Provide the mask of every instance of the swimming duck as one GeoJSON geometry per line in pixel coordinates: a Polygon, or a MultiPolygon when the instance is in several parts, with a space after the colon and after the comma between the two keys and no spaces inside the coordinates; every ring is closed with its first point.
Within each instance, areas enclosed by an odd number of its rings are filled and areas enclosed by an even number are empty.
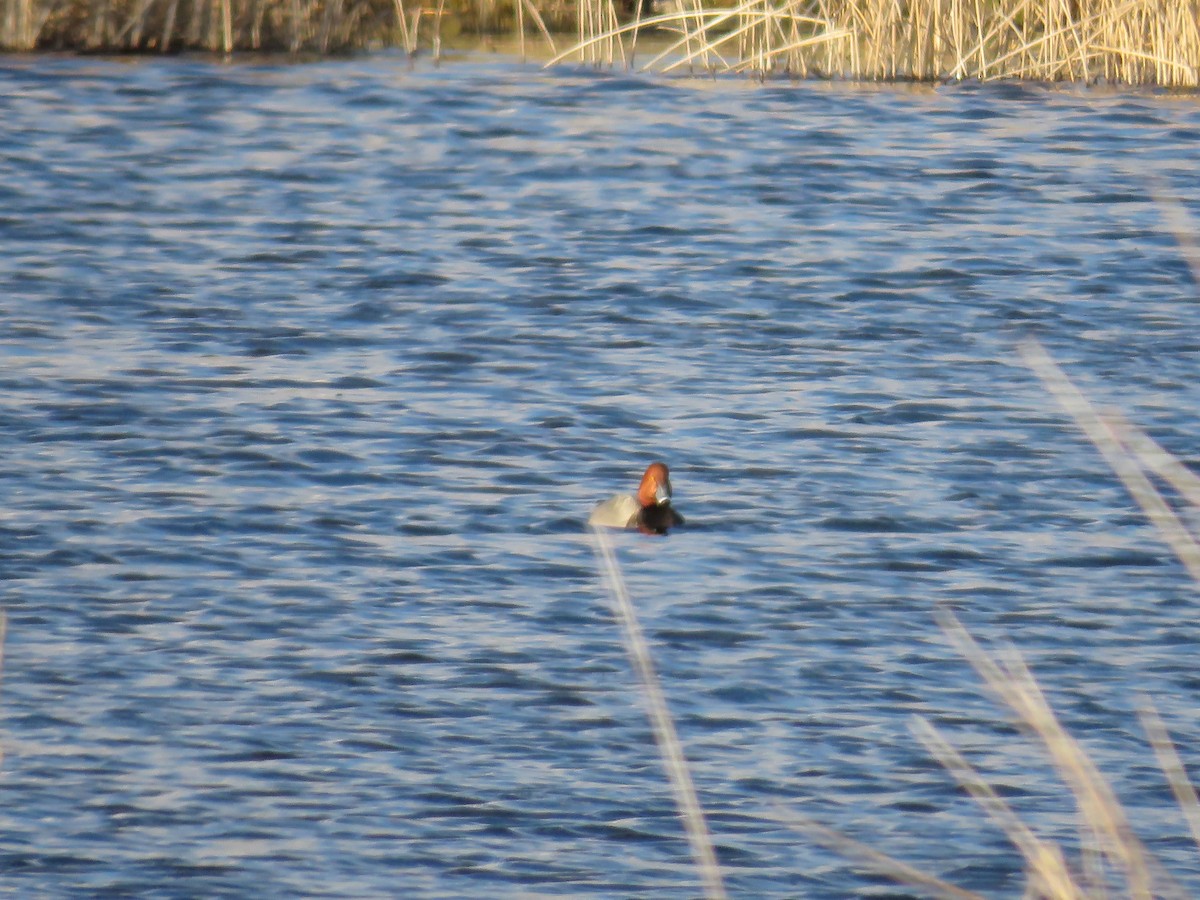
{"type": "Polygon", "coordinates": [[[636,495],[618,494],[598,504],[593,510],[589,518],[589,525],[617,528],[636,528],[645,534],[666,534],[669,527],[682,524],[685,520],[670,505],[672,495],[668,467],[663,462],[655,462],[647,466],[636,495]]]}

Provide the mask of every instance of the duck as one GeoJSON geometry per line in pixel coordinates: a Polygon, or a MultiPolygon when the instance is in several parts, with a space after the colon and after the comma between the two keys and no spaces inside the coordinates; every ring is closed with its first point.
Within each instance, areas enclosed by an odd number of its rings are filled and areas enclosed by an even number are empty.
{"type": "Polygon", "coordinates": [[[598,504],[593,510],[588,521],[591,526],[627,529],[636,529],[646,534],[665,535],[669,528],[684,523],[684,519],[671,505],[672,493],[668,467],[664,462],[655,461],[646,468],[636,495],[618,494],[598,504]]]}

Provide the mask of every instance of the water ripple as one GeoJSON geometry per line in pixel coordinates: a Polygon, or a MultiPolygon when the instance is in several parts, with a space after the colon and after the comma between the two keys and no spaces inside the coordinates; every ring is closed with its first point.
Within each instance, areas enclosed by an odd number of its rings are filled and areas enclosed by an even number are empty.
{"type": "Polygon", "coordinates": [[[663,541],[621,536],[619,549],[736,896],[876,896],[880,886],[773,821],[780,801],[971,888],[1008,896],[1021,890],[1022,862],[908,733],[914,713],[942,725],[1038,829],[1074,845],[1072,801],[934,629],[932,605],[950,603],[982,637],[1009,637],[1028,652],[1051,697],[1129,805],[1135,825],[1184,885],[1200,885],[1200,865],[1133,723],[1133,696],[1155,695],[1189,765],[1195,765],[1192,589],[1107,471],[1012,356],[1016,338],[1035,332],[1101,401],[1118,404],[1186,460],[1199,406],[1192,282],[1143,173],[1197,213],[1194,98],[1015,85],[900,88],[647,79],[470,60],[429,71],[386,55],[305,65],[9,57],[0,61],[0,211],[1,371],[0,573],[10,625],[4,672],[2,882],[16,892],[241,896],[250,891],[318,896],[694,896],[688,854],[582,528],[591,502],[632,483],[649,458],[668,458],[686,526],[663,541]]]}

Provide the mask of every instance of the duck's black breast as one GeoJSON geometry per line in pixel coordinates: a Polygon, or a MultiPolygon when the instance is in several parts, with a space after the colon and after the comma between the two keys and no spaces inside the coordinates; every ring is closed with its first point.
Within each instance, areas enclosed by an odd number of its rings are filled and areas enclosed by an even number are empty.
{"type": "Polygon", "coordinates": [[[666,534],[668,529],[673,526],[683,524],[683,518],[669,505],[655,505],[643,507],[639,515],[638,525],[641,530],[656,534],[666,534]]]}

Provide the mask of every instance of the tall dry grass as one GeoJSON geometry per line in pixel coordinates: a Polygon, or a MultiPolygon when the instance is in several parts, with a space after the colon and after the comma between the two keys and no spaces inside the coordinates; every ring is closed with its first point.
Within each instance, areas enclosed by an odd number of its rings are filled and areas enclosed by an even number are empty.
{"type": "MultiPolygon", "coordinates": [[[[721,72],[787,73],[800,77],[843,77],[861,80],[1013,79],[1195,86],[1200,82],[1200,2],[1196,0],[837,0],[746,0],[701,7],[700,0],[663,0],[672,7],[616,28],[593,30],[557,58],[622,63],[629,45],[647,28],[673,30],[678,37],[669,50],[644,63],[644,68],[670,71],[686,66],[721,72]]],[[[611,6],[612,0],[579,0],[586,5],[611,6]]]]}
{"type": "Polygon", "coordinates": [[[393,0],[158,0],[0,0],[10,6],[24,4],[32,8],[31,26],[22,31],[3,31],[0,42],[7,49],[61,49],[91,52],[169,52],[182,49],[196,49],[227,53],[235,50],[304,51],[328,52],[359,45],[360,35],[367,31],[381,33],[401,44],[393,0]]]}
{"type": "Polygon", "coordinates": [[[39,9],[35,8],[34,0],[0,0],[0,47],[19,49],[27,49],[35,46],[44,18],[39,9]]]}
{"type": "Polygon", "coordinates": [[[547,38],[552,29],[574,28],[574,18],[566,16],[561,0],[0,0],[0,50],[73,50],[87,52],[170,52],[180,50],[201,50],[222,53],[249,51],[332,53],[372,47],[390,47],[437,52],[442,42],[467,34],[488,34],[519,30],[547,38]]]}
{"type": "Polygon", "coordinates": [[[1200,0],[0,0],[0,49],[72,49],[90,51],[160,51],[201,49],[220,52],[266,50],[331,52],[377,45],[438,51],[445,37],[516,32],[524,46],[525,35],[538,36],[558,61],[569,59],[599,65],[633,65],[641,35],[667,36],[666,46],[641,64],[644,68],[671,71],[680,69],[871,80],[1020,79],[1195,86],[1200,82],[1200,0]],[[557,55],[553,34],[575,36],[571,49],[557,55]]]}
{"type": "Polygon", "coordinates": [[[688,764],[654,666],[651,650],[644,636],[609,539],[602,528],[592,527],[593,541],[617,619],[621,627],[623,641],[633,669],[642,688],[647,713],[685,831],[706,900],[725,900],[727,895],[705,815],[696,793],[688,764]]]}

